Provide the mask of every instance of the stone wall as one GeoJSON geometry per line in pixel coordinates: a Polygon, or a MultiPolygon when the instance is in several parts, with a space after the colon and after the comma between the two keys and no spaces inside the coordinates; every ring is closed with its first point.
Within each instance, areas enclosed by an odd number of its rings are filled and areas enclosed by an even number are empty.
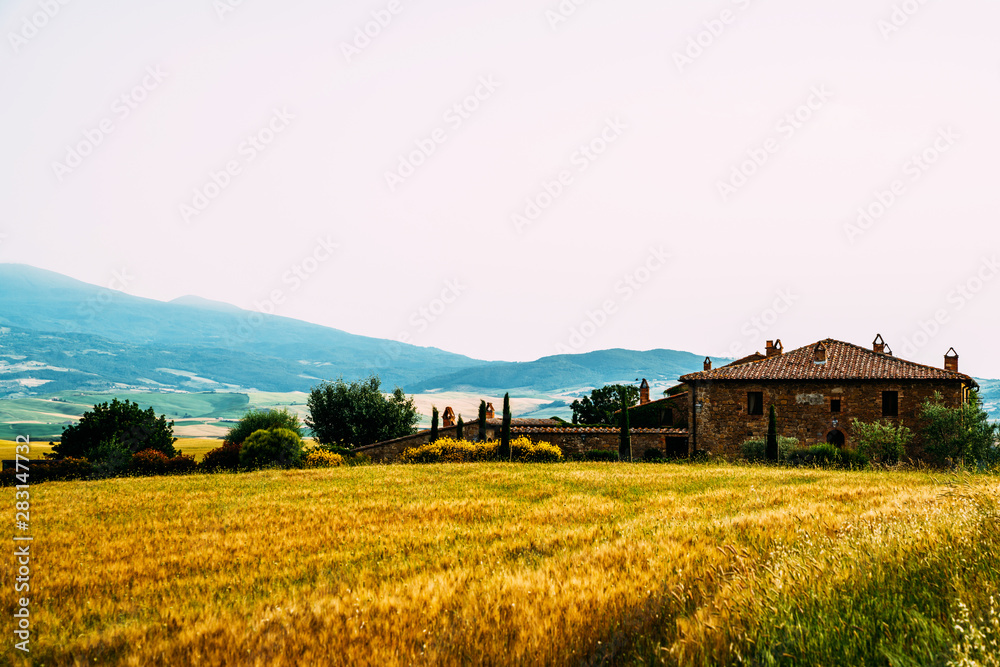
{"type": "MultiPolygon", "coordinates": [[[[534,442],[546,442],[558,446],[566,457],[591,451],[606,450],[617,451],[619,444],[619,431],[615,428],[572,428],[522,427],[512,426],[511,439],[524,435],[534,442]]],[[[685,431],[674,429],[631,429],[631,439],[634,458],[642,457],[647,448],[657,448],[669,456],[687,456],[687,435],[685,431]]],[[[359,453],[364,453],[377,462],[386,463],[396,460],[407,448],[420,446],[430,441],[430,430],[425,430],[413,435],[355,449],[359,453]]],[[[465,425],[464,439],[475,440],[478,435],[478,420],[465,425]]],[[[494,440],[500,438],[500,428],[492,424],[487,424],[487,439],[494,440]]],[[[455,437],[455,427],[439,429],[439,437],[455,437]]]]}
{"type": "MultiPolygon", "coordinates": [[[[729,457],[738,457],[740,444],[747,439],[767,436],[769,405],[775,404],[779,436],[798,438],[801,445],[825,443],[830,432],[836,430],[842,432],[847,448],[856,446],[849,426],[853,418],[868,422],[882,419],[882,391],[898,391],[898,416],[885,418],[894,423],[901,423],[915,432],[920,428],[919,412],[922,403],[939,391],[949,406],[959,406],[963,396],[963,385],[961,381],[883,381],[825,382],[793,381],[778,382],[728,381],[695,382],[689,403],[692,449],[729,457]],[[748,415],[748,392],[763,392],[763,414],[758,416],[748,415]],[[831,408],[831,400],[840,400],[840,413],[834,413],[831,408]]],[[[912,458],[921,458],[923,453],[919,443],[914,443],[906,454],[912,458]]]]}

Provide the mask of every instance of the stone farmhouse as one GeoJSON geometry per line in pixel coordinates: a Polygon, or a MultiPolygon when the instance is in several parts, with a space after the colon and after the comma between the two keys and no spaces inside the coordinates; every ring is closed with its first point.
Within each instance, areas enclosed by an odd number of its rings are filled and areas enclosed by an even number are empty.
{"type": "MultiPolygon", "coordinates": [[[[767,342],[766,354],[751,360],[740,360],[714,370],[706,358],[704,371],[681,376],[680,381],[687,387],[688,437],[689,451],[703,451],[730,457],[738,454],[740,444],[748,438],[766,436],[770,404],[776,407],[779,435],[798,438],[801,444],[830,443],[839,446],[853,446],[849,425],[852,419],[864,421],[886,420],[918,430],[920,405],[938,392],[948,406],[957,407],[978,385],[973,378],[958,371],[958,354],[951,348],[945,356],[943,369],[896,358],[879,334],[869,349],[833,339],[827,339],[785,353],[780,340],[767,342]]],[[[920,458],[922,451],[907,452],[911,457],[920,458]]]]}
{"type": "MultiPolygon", "coordinates": [[[[888,420],[916,431],[920,426],[918,413],[924,400],[939,392],[948,406],[958,407],[978,385],[973,378],[958,371],[958,354],[951,348],[945,356],[943,369],[896,358],[879,334],[868,348],[828,338],[786,353],[780,340],[767,341],[765,354],[755,353],[714,370],[708,357],[701,372],[684,375],[663,399],[650,400],[648,381],[642,379],[639,404],[629,409],[633,456],[639,457],[649,448],[657,448],[670,457],[685,457],[697,451],[734,458],[744,440],[766,436],[769,406],[775,405],[780,436],[795,437],[804,445],[826,442],[839,447],[854,445],[849,427],[852,419],[864,421],[888,420]]],[[[511,437],[526,436],[556,444],[567,455],[618,448],[618,427],[575,427],[551,419],[511,419],[511,437]]],[[[385,463],[395,459],[406,449],[430,442],[430,429],[415,434],[355,449],[385,463]]],[[[502,422],[489,402],[485,430],[487,439],[499,439],[502,422]]],[[[453,408],[445,407],[439,437],[456,437],[457,426],[453,408]]],[[[464,424],[464,438],[478,438],[478,418],[464,424]]],[[[918,444],[907,454],[912,458],[921,458],[918,444]]]]}

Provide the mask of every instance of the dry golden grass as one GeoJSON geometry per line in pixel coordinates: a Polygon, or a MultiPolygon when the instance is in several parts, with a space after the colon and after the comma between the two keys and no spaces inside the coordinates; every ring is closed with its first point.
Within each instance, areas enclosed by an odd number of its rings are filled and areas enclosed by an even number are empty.
{"type": "MultiPolygon", "coordinates": [[[[967,558],[979,547],[977,501],[955,496],[927,473],[818,471],[718,466],[586,463],[533,465],[477,464],[386,466],[40,484],[31,490],[35,558],[32,582],[33,656],[39,665],[577,664],[582,662],[710,664],[763,655],[791,664],[792,639],[771,636],[770,618],[794,636],[794,616],[834,610],[861,583],[893,587],[878,577],[911,560],[932,563],[940,551],[967,558]]],[[[822,619],[865,642],[894,647],[879,627],[840,627],[840,617],[822,619]]],[[[976,499],[996,494],[993,478],[973,478],[976,499]]],[[[933,592],[975,606],[969,587],[933,592]]],[[[844,664],[825,643],[810,663],[844,664]]],[[[14,597],[7,593],[0,610],[9,619],[14,597]]],[[[14,571],[9,548],[2,559],[5,572],[14,571]]]]}

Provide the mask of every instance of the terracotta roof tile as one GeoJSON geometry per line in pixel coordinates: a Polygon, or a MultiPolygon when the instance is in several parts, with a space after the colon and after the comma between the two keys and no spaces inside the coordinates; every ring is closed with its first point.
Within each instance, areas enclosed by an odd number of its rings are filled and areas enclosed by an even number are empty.
{"type": "MultiPolygon", "coordinates": [[[[520,434],[573,434],[616,434],[620,432],[618,427],[520,427],[511,431],[520,434]]],[[[630,428],[630,434],[659,434],[683,437],[688,437],[688,429],[670,428],[630,428]]]]}
{"type": "Polygon", "coordinates": [[[814,363],[814,349],[819,343],[814,343],[782,354],[743,364],[726,366],[718,369],[687,374],[679,379],[684,382],[716,380],[880,380],[948,380],[961,381],[975,385],[974,379],[967,375],[905,360],[848,343],[831,339],[821,341],[826,349],[826,363],[814,363]]]}

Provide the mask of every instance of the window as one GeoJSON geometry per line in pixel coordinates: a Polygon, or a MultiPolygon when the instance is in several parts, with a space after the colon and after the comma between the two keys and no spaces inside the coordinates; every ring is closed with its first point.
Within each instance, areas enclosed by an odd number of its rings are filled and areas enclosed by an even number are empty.
{"type": "Polygon", "coordinates": [[[882,415],[885,417],[891,417],[898,416],[898,391],[882,391],[882,415]]]}
{"type": "Polygon", "coordinates": [[[831,413],[841,413],[841,399],[831,399],[830,403],[831,413]]]}
{"type": "Polygon", "coordinates": [[[748,392],[748,399],[747,406],[748,415],[764,415],[763,406],[763,392],[748,392]]]}

